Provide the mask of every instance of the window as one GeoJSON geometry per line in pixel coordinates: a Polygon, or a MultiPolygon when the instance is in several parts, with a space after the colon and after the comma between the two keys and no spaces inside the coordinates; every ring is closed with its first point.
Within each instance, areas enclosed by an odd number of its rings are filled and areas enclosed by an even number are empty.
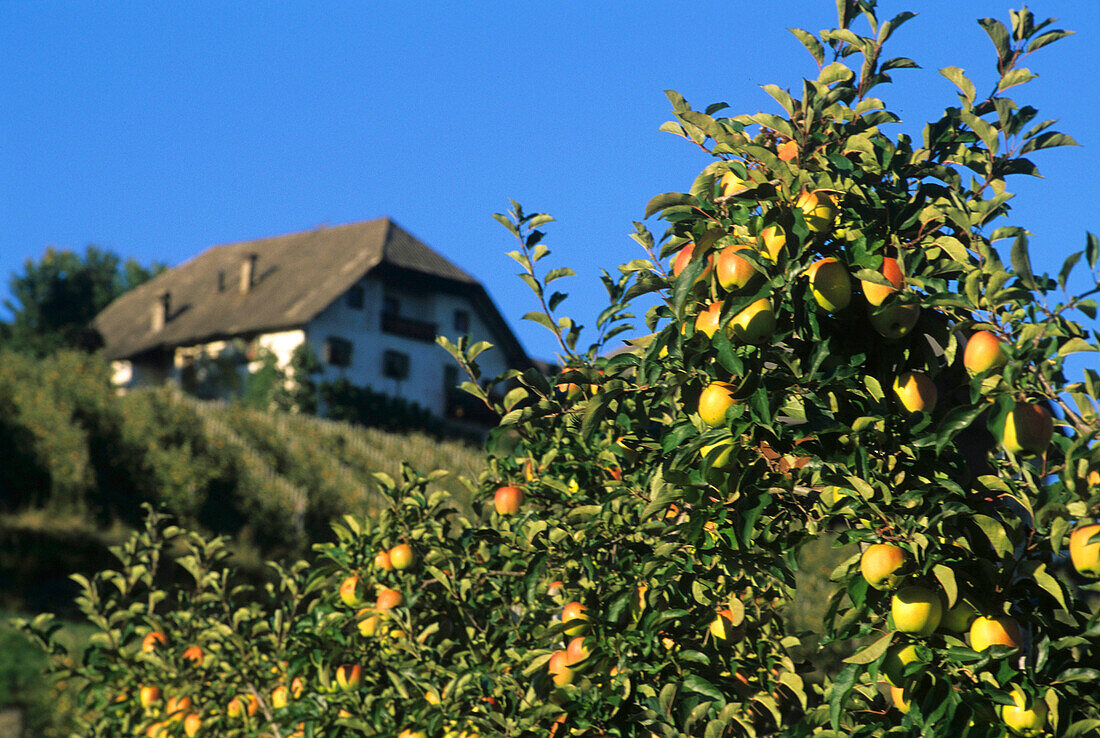
{"type": "Polygon", "coordinates": [[[350,366],[352,353],[352,346],[351,342],[345,339],[337,337],[330,337],[325,340],[323,348],[323,359],[326,364],[342,367],[350,366]]]}
{"type": "Polygon", "coordinates": [[[382,313],[389,315],[398,315],[400,311],[400,303],[398,299],[390,294],[383,297],[382,308],[382,313]]]}
{"type": "Polygon", "coordinates": [[[362,310],[364,306],[364,288],[360,285],[355,285],[350,288],[347,293],[347,304],[349,308],[357,310],[362,310]]]}
{"type": "Polygon", "coordinates": [[[443,382],[445,392],[453,390],[458,386],[459,380],[458,367],[452,364],[448,364],[444,366],[444,377],[443,382]]]}
{"type": "Polygon", "coordinates": [[[399,380],[407,378],[409,374],[409,356],[401,352],[388,350],[383,353],[382,362],[382,372],[385,377],[399,380]]]}
{"type": "Polygon", "coordinates": [[[470,328],[470,315],[468,311],[464,310],[454,310],[453,322],[454,330],[461,334],[465,334],[469,332],[470,328]]]}

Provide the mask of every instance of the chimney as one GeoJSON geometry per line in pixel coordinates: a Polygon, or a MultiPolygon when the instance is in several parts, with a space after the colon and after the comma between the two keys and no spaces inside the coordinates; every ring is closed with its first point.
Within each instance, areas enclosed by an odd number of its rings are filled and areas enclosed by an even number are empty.
{"type": "Polygon", "coordinates": [[[170,293],[166,291],[159,295],[153,306],[152,313],[151,327],[154,332],[162,330],[170,317],[170,293]]]}
{"type": "Polygon", "coordinates": [[[255,275],[255,270],[258,257],[257,253],[249,253],[242,262],[241,267],[240,290],[241,294],[245,294],[249,292],[254,283],[255,275]]]}

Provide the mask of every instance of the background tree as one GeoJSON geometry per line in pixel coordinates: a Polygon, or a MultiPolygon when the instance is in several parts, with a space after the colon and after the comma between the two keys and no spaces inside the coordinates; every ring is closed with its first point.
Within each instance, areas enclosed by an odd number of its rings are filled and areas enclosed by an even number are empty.
{"type": "Polygon", "coordinates": [[[117,254],[89,245],[82,255],[70,250],[59,250],[49,246],[40,261],[27,260],[22,274],[13,274],[9,282],[14,301],[5,300],[4,305],[13,314],[12,322],[0,334],[0,338],[10,348],[42,355],[63,347],[93,350],[101,346],[101,340],[89,326],[93,318],[114,299],[164,270],[164,265],[155,263],[146,268],[131,258],[123,261],[117,254]]]}

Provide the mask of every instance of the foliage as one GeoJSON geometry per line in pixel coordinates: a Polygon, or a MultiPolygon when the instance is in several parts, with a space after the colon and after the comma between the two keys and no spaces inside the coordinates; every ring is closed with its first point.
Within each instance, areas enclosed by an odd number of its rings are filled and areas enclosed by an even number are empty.
{"type": "Polygon", "coordinates": [[[1004,706],[1019,701],[1046,706],[1041,732],[1082,737],[1100,728],[1100,613],[1092,600],[1100,585],[1066,566],[1067,535],[1075,525],[1100,517],[1100,457],[1095,449],[1100,376],[1087,368],[1080,383],[1066,379],[1066,356],[1100,351],[1100,337],[1074,321],[1079,313],[1094,319],[1100,246],[1092,235],[1056,278],[1033,273],[1022,228],[993,226],[1008,212],[1007,175],[1036,173],[1026,154],[1073,141],[1003,95],[1034,76],[1018,64],[1030,53],[1065,35],[1021,9],[1010,25],[980,21],[995,45],[997,84],[981,101],[960,69],[942,70],[960,88],[959,105],[925,128],[921,142],[882,131],[897,118],[869,93],[913,61],[882,56],[882,46],[911,13],[880,24],[872,2],[839,2],[839,28],[814,35],[794,30],[820,68],[797,97],[768,85],[782,113],[721,118],[722,104],[699,113],[670,91],[676,120],[664,126],[715,157],[686,192],[658,195],[647,209],[670,223],[659,242],[639,223],[634,236],[650,255],[604,277],[610,304],[595,321],[602,337],[581,354],[579,324],[557,313],[565,294],[547,289],[568,271],[535,269],[549,254],[539,227],[552,219],[515,206],[499,219],[520,242],[515,257],[542,310],[528,316],[556,333],[566,369],[552,381],[532,370],[483,381],[476,358],[488,345],[441,341],[469,376],[465,388],[502,416],[468,510],[408,467],[398,479],[376,474],[382,497],[375,516],[342,518],[316,564],[277,567],[278,581],[262,593],[234,589],[221,541],[194,536],[155,517],[118,553],[120,568],[82,582],[81,607],[101,631],[81,665],[66,665],[47,615],[23,626],[53,650],[56,674],[82,683],[87,735],[183,730],[161,702],[144,708],[135,698],[140,686],[158,686],[219,735],[500,735],[743,736],[1005,735],[1004,706]],[[801,551],[824,536],[860,550],[836,567],[821,634],[797,632],[782,615],[795,598],[801,551]],[[981,616],[1014,618],[1020,629],[986,650],[954,622],[961,602],[981,616]],[[629,302],[644,294],[658,297],[645,319],[652,334],[601,357],[605,340],[629,328],[629,302]],[[892,544],[903,556],[895,579],[864,576],[861,559],[871,544],[892,544]],[[1096,286],[1081,295],[1057,295],[1082,257],[1096,286]],[[523,488],[519,512],[495,510],[495,492],[502,486],[523,488]],[[224,701],[235,694],[256,697],[255,715],[233,718],[224,701]],[[158,579],[173,562],[190,573],[195,585],[180,589],[158,579]],[[967,352],[967,340],[988,331],[1005,354],[967,352]],[[821,648],[853,653],[836,668],[818,668],[821,648]],[[408,543],[417,564],[398,571],[392,547],[408,543]],[[298,684],[302,692],[280,707],[275,689],[298,684]],[[396,607],[371,599],[391,587],[403,597],[396,607]],[[723,270],[733,255],[748,265],[735,280],[723,270]],[[198,666],[183,655],[196,644],[212,657],[198,666]],[[923,378],[911,392],[896,380],[909,371],[923,378]],[[587,607],[585,620],[565,615],[574,601],[587,607]],[[908,600],[926,604],[929,615],[905,613],[908,600]],[[146,653],[140,646],[154,630],[165,636],[146,653]],[[994,243],[1012,238],[1007,265],[994,243]],[[870,24],[871,37],[851,30],[860,17],[870,24]],[[658,259],[678,255],[671,275],[658,259]],[[884,674],[899,684],[889,699],[884,674]]]}
{"type": "Polygon", "coordinates": [[[60,250],[50,247],[39,261],[26,260],[23,274],[13,274],[8,285],[16,302],[5,300],[4,305],[13,315],[12,322],[2,336],[4,346],[42,356],[61,347],[93,350],[101,346],[101,340],[90,326],[92,319],[119,295],[147,281],[165,269],[164,265],[155,263],[147,268],[132,259],[123,260],[111,252],[90,245],[82,256],[70,250],[60,250]]]}

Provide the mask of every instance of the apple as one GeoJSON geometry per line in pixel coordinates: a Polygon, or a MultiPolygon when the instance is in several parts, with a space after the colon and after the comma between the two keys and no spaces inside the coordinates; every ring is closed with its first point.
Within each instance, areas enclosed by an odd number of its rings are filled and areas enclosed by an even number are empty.
{"type": "Polygon", "coordinates": [[[357,627],[361,635],[365,637],[373,637],[377,632],[380,621],[379,615],[370,614],[372,611],[368,609],[361,609],[357,614],[358,621],[357,627]]]}
{"type": "Polygon", "coordinates": [[[918,321],[920,313],[920,306],[912,303],[902,303],[895,301],[871,312],[870,321],[874,330],[884,337],[890,340],[896,340],[908,335],[918,321]]]}
{"type": "Polygon", "coordinates": [[[399,733],[397,738],[427,738],[427,734],[422,731],[417,731],[410,729],[406,729],[399,733]]]}
{"type": "Polygon", "coordinates": [[[278,685],[273,691],[271,697],[271,704],[274,709],[280,709],[287,706],[289,699],[289,689],[284,685],[278,685]]]}
{"type": "Polygon", "coordinates": [[[147,634],[144,638],[141,645],[141,651],[145,653],[150,653],[155,651],[158,647],[167,645],[167,640],[165,634],[159,631],[154,631],[147,634]]]}
{"type": "Polygon", "coordinates": [[[495,491],[494,498],[494,507],[497,513],[501,515],[509,515],[518,513],[524,502],[525,497],[524,492],[521,488],[514,486],[502,486],[495,491]]]}
{"type": "Polygon", "coordinates": [[[1005,449],[1015,454],[1028,453],[1043,454],[1053,438],[1053,420],[1049,411],[1042,405],[1020,402],[1005,418],[1002,443],[1005,449]]]}
{"type": "Polygon", "coordinates": [[[913,585],[900,590],[892,597],[891,610],[895,627],[898,631],[923,636],[931,635],[938,626],[942,617],[943,605],[939,594],[924,587],[913,585]]]}
{"type": "Polygon", "coordinates": [[[226,710],[227,716],[232,719],[235,719],[241,717],[244,711],[243,705],[239,697],[234,697],[227,703],[226,710]]]}
{"type": "Polygon", "coordinates": [[[814,262],[807,271],[810,282],[810,289],[816,303],[823,309],[830,313],[840,312],[850,304],[852,291],[851,280],[847,267],[835,257],[825,257],[814,262]]]}
{"type": "Polygon", "coordinates": [[[403,595],[399,591],[388,588],[383,588],[378,593],[376,600],[375,609],[382,611],[387,611],[401,605],[403,601],[403,595]]]}
{"type": "Polygon", "coordinates": [[[804,219],[809,230],[813,233],[819,233],[830,227],[833,223],[838,211],[836,206],[830,196],[823,191],[807,191],[803,190],[796,200],[795,207],[802,211],[804,219]]]}
{"type": "Polygon", "coordinates": [[[350,607],[357,607],[363,604],[363,587],[359,576],[354,574],[348,576],[342,581],[339,592],[339,597],[344,604],[350,607]]]}
{"type": "Polygon", "coordinates": [[[892,544],[881,543],[869,546],[862,554],[860,564],[861,573],[870,586],[878,590],[885,590],[894,588],[901,579],[900,571],[906,562],[906,552],[901,548],[892,544]]]}
{"type": "Polygon", "coordinates": [[[895,687],[901,687],[906,680],[905,675],[906,666],[918,660],[915,644],[908,644],[903,646],[897,645],[893,646],[888,650],[880,668],[888,683],[895,687]]]}
{"type": "Polygon", "coordinates": [[[729,408],[738,402],[735,398],[736,387],[728,382],[715,381],[708,385],[701,393],[699,398],[698,411],[700,418],[709,426],[716,427],[724,423],[729,408]]]}
{"type": "Polygon", "coordinates": [[[375,557],[374,562],[375,567],[386,571],[390,571],[394,569],[394,566],[392,562],[388,551],[383,550],[378,552],[375,557]]]}
{"type": "Polygon", "coordinates": [[[292,681],[290,687],[290,694],[293,699],[299,699],[304,691],[304,683],[301,677],[295,677],[292,681]]]}
{"type": "Polygon", "coordinates": [[[1001,705],[1001,719],[1013,733],[1023,736],[1037,736],[1044,733],[1048,712],[1048,705],[1041,699],[1028,697],[1018,686],[1014,686],[1012,690],[1013,705],[1001,705]]]}
{"type": "Polygon", "coordinates": [[[719,327],[721,311],[723,305],[723,301],[716,301],[709,304],[701,311],[697,314],[695,322],[695,328],[697,332],[702,332],[709,338],[713,338],[719,327]]]}
{"type": "Polygon", "coordinates": [[[906,698],[904,690],[900,687],[896,686],[891,686],[890,690],[892,702],[897,710],[903,714],[907,714],[910,708],[909,700],[906,698]]]}
{"type": "MultiPolygon", "coordinates": [[[[693,255],[695,246],[695,242],[688,242],[678,253],[672,265],[672,271],[673,277],[678,277],[689,264],[693,255]]],[[[702,273],[695,282],[698,282],[709,278],[713,270],[714,264],[714,259],[713,254],[708,254],[707,259],[707,264],[702,273]]]]}
{"type": "Polygon", "coordinates": [[[347,692],[358,690],[361,683],[361,665],[356,664],[354,665],[343,665],[339,667],[336,672],[336,680],[337,684],[342,691],[347,692]]]}
{"type": "Polygon", "coordinates": [[[438,693],[435,690],[429,689],[425,691],[425,701],[429,704],[436,706],[441,703],[441,699],[438,693]]]}
{"type": "Polygon", "coordinates": [[[559,580],[556,580],[549,583],[547,587],[547,595],[551,597],[556,597],[561,594],[564,586],[563,582],[559,580]]]}
{"type": "Polygon", "coordinates": [[[740,252],[754,252],[753,248],[744,244],[726,246],[717,256],[715,260],[715,274],[722,288],[732,292],[746,288],[752,280],[759,273],[754,263],[742,256],[740,252]]]}
{"type": "Polygon", "coordinates": [[[767,298],[761,298],[740,311],[731,320],[730,325],[733,335],[738,339],[746,343],[756,345],[766,341],[774,332],[776,325],[776,318],[771,301],[767,298]]]}
{"type": "Polygon", "coordinates": [[[578,636],[571,639],[566,648],[567,661],[566,664],[572,667],[588,659],[591,654],[590,649],[585,644],[585,636],[578,636]]]}
{"type": "Polygon", "coordinates": [[[202,725],[202,720],[200,715],[196,713],[189,713],[184,719],[184,734],[189,738],[193,738],[200,732],[202,725]]]}
{"type": "Polygon", "coordinates": [[[785,161],[790,161],[797,158],[799,149],[797,142],[790,140],[779,144],[777,147],[777,155],[780,160],[785,161]]]}
{"type": "Polygon", "coordinates": [[[732,451],[734,447],[731,439],[725,439],[716,443],[705,445],[700,449],[700,455],[705,459],[710,456],[712,451],[718,450],[711,463],[713,468],[722,471],[727,471],[731,469],[732,451]]]}
{"type": "Polygon", "coordinates": [[[155,703],[160,701],[161,697],[161,689],[157,686],[142,686],[139,692],[139,699],[140,703],[144,708],[148,708],[155,703]]]}
{"type": "Polygon", "coordinates": [[[575,636],[584,635],[588,629],[588,622],[591,618],[587,613],[587,607],[581,603],[576,601],[566,604],[562,611],[561,618],[563,623],[572,624],[563,631],[567,636],[575,636]]]}
{"type": "Polygon", "coordinates": [[[865,297],[872,306],[880,306],[887,297],[901,288],[904,282],[904,278],[898,261],[891,257],[884,257],[882,266],[878,269],[880,273],[891,285],[884,285],[864,280],[859,281],[865,297]]]}
{"type": "Polygon", "coordinates": [[[975,608],[966,601],[959,599],[956,604],[945,612],[940,625],[941,629],[960,634],[968,631],[971,625],[978,614],[975,608]]]}
{"type": "Polygon", "coordinates": [[[980,616],[975,619],[970,627],[970,636],[971,648],[976,651],[984,651],[994,645],[1003,645],[1017,648],[1022,645],[1022,635],[1020,627],[1015,619],[1006,615],[992,617],[980,616]]]}
{"type": "Polygon", "coordinates": [[[146,738],[165,738],[168,734],[168,724],[164,721],[158,721],[153,723],[146,729],[146,738]]]}
{"type": "Polygon", "coordinates": [[[569,658],[566,650],[559,650],[552,654],[548,662],[548,669],[554,684],[559,687],[567,685],[572,683],[574,676],[574,672],[569,666],[569,658]]]}
{"type": "Polygon", "coordinates": [[[1075,569],[1082,575],[1094,578],[1100,577],[1100,524],[1080,525],[1072,533],[1070,537],[1069,549],[1071,560],[1075,569]],[[1093,536],[1097,537],[1095,541],[1090,543],[1093,536]]]}
{"type": "Polygon", "coordinates": [[[734,625],[735,620],[733,611],[727,608],[718,611],[715,618],[708,627],[709,632],[717,641],[730,642],[739,640],[743,636],[743,631],[734,625]]]}
{"type": "Polygon", "coordinates": [[[963,363],[969,374],[974,375],[1004,366],[1008,361],[1001,339],[991,332],[983,330],[975,333],[968,339],[964,350],[963,363]]]}
{"type": "Polygon", "coordinates": [[[397,545],[390,549],[389,556],[394,569],[401,571],[409,568],[415,565],[416,561],[416,554],[413,548],[407,543],[403,543],[397,545]]]}
{"type": "Polygon", "coordinates": [[[763,251],[770,259],[774,263],[778,262],[786,243],[786,235],[781,226],[773,225],[765,228],[760,232],[759,236],[763,243],[763,251]]]}
{"type": "Polygon", "coordinates": [[[170,722],[177,722],[182,720],[185,713],[192,708],[192,702],[191,698],[187,696],[181,697],[173,697],[168,699],[165,706],[165,713],[168,717],[170,722]]]}
{"type": "Polygon", "coordinates": [[[202,665],[204,658],[203,650],[198,646],[191,646],[184,650],[182,657],[185,660],[190,662],[193,666],[198,667],[202,665]]]}
{"type": "Polygon", "coordinates": [[[893,384],[893,390],[903,408],[909,412],[922,412],[931,413],[935,406],[937,399],[937,389],[932,379],[922,372],[909,371],[903,373],[896,378],[893,384]]]}

